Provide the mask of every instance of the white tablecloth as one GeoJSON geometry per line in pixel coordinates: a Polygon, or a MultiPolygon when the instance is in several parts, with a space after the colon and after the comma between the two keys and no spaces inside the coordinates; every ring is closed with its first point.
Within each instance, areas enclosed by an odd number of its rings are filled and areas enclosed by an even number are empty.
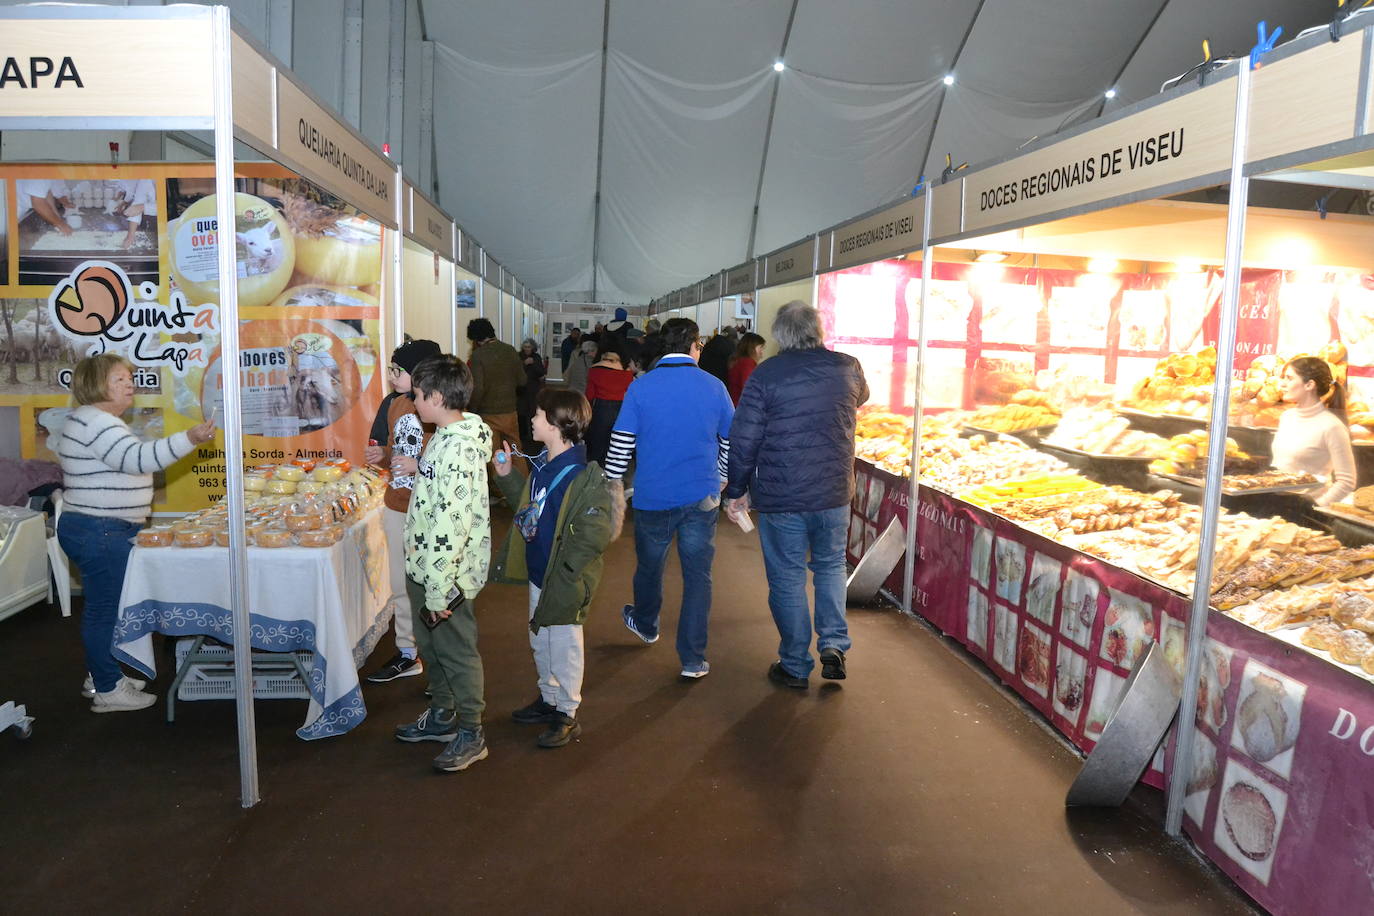
{"type": "MultiPolygon", "coordinates": [[[[351,526],[340,542],[329,548],[248,548],[248,596],[252,648],[273,652],[312,650],[315,661],[308,686],[312,698],[305,723],[296,733],[307,740],[341,734],[358,725],[366,715],[357,672],[390,622],[387,546],[379,507],[351,526]]],[[[179,636],[204,634],[232,645],[232,621],[228,608],[228,548],[134,548],[130,556],[114,638],[114,656],[152,677],[156,675],[152,633],[179,636]]]]}

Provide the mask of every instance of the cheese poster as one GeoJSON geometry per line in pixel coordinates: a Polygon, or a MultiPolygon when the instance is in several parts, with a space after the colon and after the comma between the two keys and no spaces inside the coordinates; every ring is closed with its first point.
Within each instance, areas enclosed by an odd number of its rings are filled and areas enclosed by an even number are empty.
{"type": "MultiPolygon", "coordinates": [[[[218,260],[220,243],[236,246],[240,333],[238,366],[245,459],[249,465],[336,456],[360,463],[384,380],[378,370],[382,311],[385,228],[338,199],[280,166],[252,164],[238,168],[233,235],[218,229],[212,165],[0,165],[0,440],[18,444],[21,457],[57,461],[53,446],[72,405],[69,393],[73,365],[87,355],[116,351],[134,364],[135,406],[125,420],[143,438],[163,436],[224,414],[218,260]]],[[[204,507],[225,494],[223,434],[156,477],[154,512],[184,512],[204,507]]]]}

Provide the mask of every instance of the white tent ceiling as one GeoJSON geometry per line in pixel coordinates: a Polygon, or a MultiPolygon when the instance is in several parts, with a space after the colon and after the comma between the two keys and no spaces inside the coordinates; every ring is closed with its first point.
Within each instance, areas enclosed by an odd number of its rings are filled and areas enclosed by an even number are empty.
{"type": "Polygon", "coordinates": [[[421,1],[427,39],[438,43],[435,72],[437,176],[442,202],[533,288],[543,293],[595,290],[599,301],[641,302],[910,192],[920,175],[939,176],[946,152],[975,164],[1007,155],[1028,140],[1157,93],[1162,82],[1201,61],[1203,37],[1217,54],[1248,51],[1260,19],[1285,28],[1285,39],[1330,17],[1330,4],[1308,0],[1253,0],[1232,4],[1155,0],[1005,0],[906,2],[899,0],[696,0],[692,2],[591,0],[421,1]],[[1102,93],[1115,85],[1119,95],[1108,103],[1102,93]]]}
{"type": "Polygon", "coordinates": [[[1198,64],[1204,37],[1217,57],[1244,53],[1255,43],[1257,21],[1284,27],[1283,41],[1332,17],[1331,0],[1115,0],[847,0],[501,0],[228,0],[240,24],[274,49],[319,95],[349,117],[377,145],[389,140],[412,180],[433,179],[432,196],[527,286],[546,297],[639,303],[909,193],[921,175],[938,178],[947,152],[974,165],[1007,156],[1028,141],[1154,95],[1164,81],[1198,64]],[[404,118],[388,110],[388,64],[397,12],[404,13],[404,118]],[[433,143],[425,142],[419,103],[425,46],[433,51],[433,143]],[[347,35],[358,34],[359,53],[350,58],[347,35]]]}

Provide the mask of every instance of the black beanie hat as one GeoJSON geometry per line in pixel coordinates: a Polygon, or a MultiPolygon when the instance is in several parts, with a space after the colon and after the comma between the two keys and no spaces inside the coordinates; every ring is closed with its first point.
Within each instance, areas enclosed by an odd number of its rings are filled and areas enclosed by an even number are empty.
{"type": "Polygon", "coordinates": [[[439,345],[432,340],[420,339],[405,342],[393,351],[391,363],[408,373],[413,372],[420,362],[427,358],[440,355],[442,351],[439,345]]]}

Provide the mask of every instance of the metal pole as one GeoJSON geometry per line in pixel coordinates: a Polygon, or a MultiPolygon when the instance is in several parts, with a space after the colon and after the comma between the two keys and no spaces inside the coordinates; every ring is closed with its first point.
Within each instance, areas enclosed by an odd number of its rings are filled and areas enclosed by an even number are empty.
{"type": "MultiPolygon", "coordinates": [[[[393,275],[393,310],[394,340],[390,342],[393,350],[404,338],[404,291],[403,264],[404,228],[402,223],[404,212],[403,195],[407,192],[400,164],[396,168],[396,186],[401,192],[397,194],[394,206],[394,218],[398,229],[394,234],[391,259],[393,275]]],[[[384,339],[384,359],[389,360],[391,349],[386,349],[386,343],[384,339]]]]}
{"type": "Polygon", "coordinates": [[[456,295],[458,279],[460,246],[459,231],[455,222],[452,228],[452,265],[450,273],[450,283],[448,307],[448,313],[451,319],[450,354],[456,354],[458,347],[458,316],[456,302],[456,295]]]}
{"type": "Polygon", "coordinates": [[[247,596],[247,563],[243,485],[244,470],[239,359],[240,352],[237,295],[237,245],[223,243],[236,224],[234,138],[232,107],[231,29],[228,7],[214,7],[211,20],[213,36],[215,181],[219,284],[220,360],[222,385],[226,500],[228,507],[228,577],[242,806],[248,809],[260,801],[252,685],[251,634],[247,596]]]}
{"type": "Polygon", "coordinates": [[[346,0],[345,4],[342,67],[342,111],[348,123],[357,130],[360,126],[361,106],[363,8],[362,0],[346,0]]]}
{"type": "Polygon", "coordinates": [[[1210,593],[1229,416],[1229,401],[1238,318],[1238,303],[1249,183],[1244,173],[1248,131],[1251,72],[1248,59],[1239,65],[1234,125],[1222,299],[1220,307],[1217,357],[1209,431],[1208,462],[1202,506],[1202,526],[1187,634],[1187,653],[1179,712],[1175,726],[1177,733],[1176,750],[1169,782],[1165,826],[1170,837],[1180,835],[1186,786],[1191,777],[1199,677],[1210,602],[1210,593]]]}
{"type": "Polygon", "coordinates": [[[403,123],[404,105],[404,77],[406,50],[406,21],[408,0],[390,0],[387,128],[386,135],[392,158],[398,162],[402,161],[404,133],[403,123]]]}
{"type": "Polygon", "coordinates": [[[924,194],[924,221],[922,255],[921,295],[918,311],[918,335],[917,364],[914,381],[915,394],[913,404],[912,441],[909,470],[905,563],[902,594],[902,610],[909,614],[913,613],[914,576],[916,565],[919,489],[921,425],[924,400],[923,383],[927,349],[927,328],[924,319],[933,270],[933,251],[930,245],[933,194],[931,186],[927,185],[924,194]]]}
{"type": "Polygon", "coordinates": [[[430,41],[421,41],[421,61],[418,150],[415,159],[418,169],[418,186],[431,196],[435,195],[434,178],[435,170],[433,136],[434,106],[433,101],[434,77],[434,43],[430,41]]]}

